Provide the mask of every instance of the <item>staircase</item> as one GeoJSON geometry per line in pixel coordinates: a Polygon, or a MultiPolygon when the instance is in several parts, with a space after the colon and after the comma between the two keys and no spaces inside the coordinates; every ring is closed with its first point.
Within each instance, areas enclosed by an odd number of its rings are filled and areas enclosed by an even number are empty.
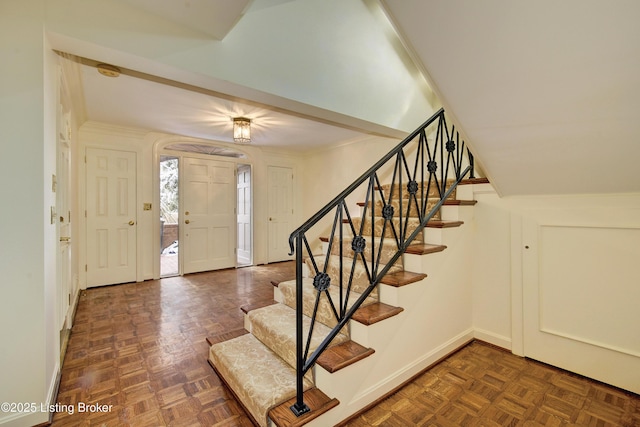
{"type": "Polygon", "coordinates": [[[472,218],[472,192],[464,188],[485,181],[473,178],[473,158],[448,128],[442,109],[311,219],[292,234],[291,245],[296,254],[296,279],[275,284],[273,301],[262,306],[244,307],[246,328],[210,340],[209,362],[258,426],[335,425],[389,393],[428,366],[473,338],[468,307],[464,302],[469,294],[459,252],[465,253],[463,224],[472,218]],[[358,216],[351,216],[346,197],[361,194],[358,216]],[[320,237],[321,245],[311,244],[307,236],[312,228],[320,237]],[[457,262],[443,255],[452,243],[459,249],[453,253],[457,262]],[[426,273],[439,278],[435,286],[426,273]],[[463,180],[469,172],[472,179],[463,180]]]}

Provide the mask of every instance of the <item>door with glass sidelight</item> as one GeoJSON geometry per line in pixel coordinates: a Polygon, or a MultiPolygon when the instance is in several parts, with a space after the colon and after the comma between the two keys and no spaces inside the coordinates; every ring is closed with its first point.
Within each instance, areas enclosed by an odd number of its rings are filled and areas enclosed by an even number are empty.
{"type": "Polygon", "coordinates": [[[184,156],[183,161],[182,187],[183,193],[181,208],[181,226],[182,238],[180,242],[184,274],[232,267],[236,267],[236,230],[235,163],[208,159],[184,156]]]}

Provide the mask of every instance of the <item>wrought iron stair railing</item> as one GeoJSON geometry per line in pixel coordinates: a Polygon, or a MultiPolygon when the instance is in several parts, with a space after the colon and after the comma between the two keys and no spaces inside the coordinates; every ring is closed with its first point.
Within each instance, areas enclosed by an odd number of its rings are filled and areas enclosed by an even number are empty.
{"type": "Polygon", "coordinates": [[[297,387],[296,402],[290,409],[298,416],[310,411],[303,399],[303,378],[319,357],[402,255],[465,177],[474,178],[474,158],[454,127],[448,129],[443,108],[441,109],[290,235],[289,242],[291,253],[295,252],[296,274],[296,353],[297,387]],[[310,354],[310,345],[321,295],[326,295],[337,324],[315,350],[310,354]],[[315,305],[308,334],[304,337],[303,324],[303,268],[305,252],[311,263],[315,293],[315,305]],[[318,267],[307,236],[316,237],[328,228],[330,232],[325,261],[318,267]],[[354,303],[351,299],[355,266],[359,262],[364,267],[368,284],[354,303]],[[355,222],[348,206],[347,197],[363,195],[364,197],[361,220],[355,222]],[[335,243],[339,244],[337,257],[339,276],[335,285],[327,271],[335,243]],[[391,240],[395,254],[390,257],[382,257],[383,245],[389,246],[391,240]],[[331,285],[339,287],[339,296],[335,302],[328,290],[331,285]],[[382,231],[375,232],[376,218],[382,218],[382,231]],[[342,243],[351,241],[351,251],[342,243]],[[390,182],[384,187],[381,182],[390,182]]]}

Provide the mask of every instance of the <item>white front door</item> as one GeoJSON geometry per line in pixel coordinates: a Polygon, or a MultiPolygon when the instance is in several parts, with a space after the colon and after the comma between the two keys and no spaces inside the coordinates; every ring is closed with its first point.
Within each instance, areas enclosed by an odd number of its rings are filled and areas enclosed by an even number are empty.
{"type": "Polygon", "coordinates": [[[87,210],[87,287],[136,281],[137,268],[136,211],[136,153],[132,152],[104,149],[88,148],[86,154],[87,174],[87,210]]]}
{"type": "Polygon", "coordinates": [[[293,172],[291,168],[270,166],[268,168],[268,262],[274,262],[292,259],[288,242],[289,236],[295,227],[293,222],[294,218],[293,207],[293,172]]]}
{"type": "Polygon", "coordinates": [[[182,209],[183,238],[180,243],[183,260],[183,274],[233,267],[236,265],[235,249],[236,245],[236,231],[234,163],[184,156],[183,198],[182,209]]]}
{"type": "Polygon", "coordinates": [[[523,232],[524,251],[523,260],[524,355],[636,393],[640,393],[640,311],[637,306],[640,299],[640,271],[637,264],[640,259],[640,224],[624,228],[608,224],[604,216],[590,218],[587,209],[575,212],[571,223],[555,218],[525,221],[523,232]],[[587,219],[583,225],[575,226],[575,218],[587,219]]]}
{"type": "Polygon", "coordinates": [[[237,252],[238,265],[251,265],[252,234],[251,221],[251,165],[239,165],[237,172],[237,206],[238,254],[237,252]]]}

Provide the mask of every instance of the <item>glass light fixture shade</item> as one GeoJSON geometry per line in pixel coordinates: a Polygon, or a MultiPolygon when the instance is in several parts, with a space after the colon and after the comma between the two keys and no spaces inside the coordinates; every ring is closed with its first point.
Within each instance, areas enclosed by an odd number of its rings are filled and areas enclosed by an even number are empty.
{"type": "Polygon", "coordinates": [[[242,117],[238,117],[233,119],[233,136],[234,142],[239,143],[251,143],[251,130],[250,126],[251,120],[247,118],[242,117]]]}

